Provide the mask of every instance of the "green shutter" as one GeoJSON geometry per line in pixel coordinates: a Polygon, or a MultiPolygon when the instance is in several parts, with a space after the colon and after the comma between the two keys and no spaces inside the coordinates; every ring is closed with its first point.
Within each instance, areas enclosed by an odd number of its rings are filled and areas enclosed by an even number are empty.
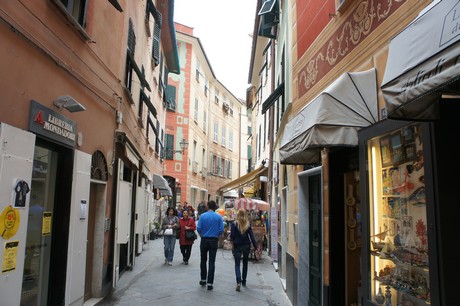
{"type": "Polygon", "coordinates": [[[158,12],[158,20],[155,20],[154,26],[153,41],[152,56],[156,65],[158,65],[160,56],[160,52],[161,32],[161,26],[162,20],[161,13],[158,12]]]}

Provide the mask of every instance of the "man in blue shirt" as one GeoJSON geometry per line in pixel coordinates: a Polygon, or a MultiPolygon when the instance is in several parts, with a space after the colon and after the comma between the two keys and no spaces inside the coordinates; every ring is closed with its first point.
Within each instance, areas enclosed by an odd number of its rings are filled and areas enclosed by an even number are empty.
{"type": "Polygon", "coordinates": [[[200,250],[201,256],[200,269],[201,275],[200,286],[207,286],[207,290],[212,290],[214,277],[216,255],[218,247],[218,238],[224,232],[223,220],[221,216],[214,211],[218,208],[216,202],[211,200],[208,204],[209,210],[201,215],[198,223],[197,230],[201,237],[200,250]],[[207,270],[207,258],[209,252],[209,266],[207,270]]]}

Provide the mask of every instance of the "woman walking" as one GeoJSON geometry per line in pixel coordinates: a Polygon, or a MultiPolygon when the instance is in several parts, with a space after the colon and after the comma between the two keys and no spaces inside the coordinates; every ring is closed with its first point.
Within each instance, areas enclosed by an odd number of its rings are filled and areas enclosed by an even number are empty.
{"type": "Polygon", "coordinates": [[[257,246],[253,232],[245,210],[239,209],[237,213],[236,220],[231,226],[231,232],[230,236],[233,243],[235,266],[235,272],[237,285],[236,287],[236,291],[240,291],[241,285],[246,286],[246,280],[248,268],[248,259],[250,251],[250,246],[252,242],[253,245],[256,251],[257,250],[257,246]],[[243,267],[242,276],[240,269],[241,255],[243,255],[243,267]]]}
{"type": "Polygon", "coordinates": [[[182,217],[180,220],[180,236],[179,240],[180,248],[183,258],[183,264],[188,265],[189,259],[191,254],[192,246],[194,242],[194,239],[187,239],[186,236],[186,232],[187,230],[194,231],[196,230],[196,225],[194,220],[189,215],[189,211],[185,210],[183,213],[182,217]]]}
{"type": "Polygon", "coordinates": [[[164,218],[162,222],[162,228],[164,229],[164,233],[163,237],[164,241],[164,246],[165,264],[172,265],[173,258],[176,239],[176,231],[180,229],[179,226],[179,219],[176,215],[176,211],[175,211],[174,207],[169,207],[164,218]]]}

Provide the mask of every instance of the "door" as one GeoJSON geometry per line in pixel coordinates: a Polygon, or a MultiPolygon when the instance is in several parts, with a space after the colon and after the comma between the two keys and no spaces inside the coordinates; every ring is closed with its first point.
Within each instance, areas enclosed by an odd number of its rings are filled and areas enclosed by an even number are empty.
{"type": "Polygon", "coordinates": [[[26,249],[21,299],[21,305],[41,305],[60,304],[64,302],[66,278],[67,253],[69,230],[71,179],[73,154],[71,150],[37,139],[37,144],[34,153],[32,177],[31,183],[29,215],[27,229],[26,249]]]}
{"type": "Polygon", "coordinates": [[[322,280],[323,268],[322,254],[323,250],[322,241],[323,230],[322,213],[322,168],[318,167],[313,169],[302,172],[298,174],[299,183],[298,190],[299,201],[298,206],[299,232],[305,235],[308,239],[299,239],[298,244],[299,248],[298,283],[298,295],[297,299],[298,305],[302,305],[317,306],[322,305],[322,280]],[[304,220],[308,222],[300,222],[304,220]]]}
{"type": "Polygon", "coordinates": [[[93,268],[93,262],[95,230],[96,208],[97,202],[97,184],[92,183],[90,187],[90,195],[88,217],[87,245],[85,277],[85,295],[84,299],[85,301],[92,297],[92,290],[93,268]]]}

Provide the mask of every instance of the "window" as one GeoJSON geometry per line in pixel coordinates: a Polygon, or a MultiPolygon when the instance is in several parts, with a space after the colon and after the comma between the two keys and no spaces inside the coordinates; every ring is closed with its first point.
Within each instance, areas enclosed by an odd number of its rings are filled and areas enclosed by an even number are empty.
{"type": "Polygon", "coordinates": [[[228,148],[229,150],[233,150],[233,131],[231,130],[229,130],[228,148]]]}
{"type": "Polygon", "coordinates": [[[204,110],[203,117],[203,127],[202,127],[205,134],[207,131],[207,114],[206,110],[204,110]]]}
{"type": "Polygon", "coordinates": [[[209,87],[209,82],[207,78],[205,78],[204,93],[204,94],[207,98],[208,95],[209,87]]]}
{"type": "Polygon", "coordinates": [[[215,121],[214,126],[213,141],[217,143],[218,141],[218,122],[216,122],[215,121]]]}
{"type": "Polygon", "coordinates": [[[196,59],[196,67],[195,76],[198,83],[199,83],[200,75],[200,64],[198,59],[196,59]]]}
{"type": "Polygon", "coordinates": [[[215,103],[218,104],[219,104],[219,94],[220,94],[218,89],[215,89],[215,103]]]}
{"type": "Polygon", "coordinates": [[[221,145],[225,147],[226,145],[226,128],[224,125],[222,128],[222,138],[221,145]]]}
{"type": "Polygon", "coordinates": [[[55,0],[76,22],[83,28],[87,27],[86,26],[86,9],[87,1],[85,0],[55,0]]]}
{"type": "Polygon", "coordinates": [[[199,102],[197,98],[195,98],[194,113],[194,121],[197,122],[198,122],[198,108],[199,102]]]}
{"type": "Polygon", "coordinates": [[[233,115],[234,109],[234,103],[232,100],[230,103],[230,114],[233,115]]]}
{"type": "Polygon", "coordinates": [[[232,163],[229,159],[229,161],[227,161],[226,170],[226,177],[228,178],[232,178],[232,163]]]}

